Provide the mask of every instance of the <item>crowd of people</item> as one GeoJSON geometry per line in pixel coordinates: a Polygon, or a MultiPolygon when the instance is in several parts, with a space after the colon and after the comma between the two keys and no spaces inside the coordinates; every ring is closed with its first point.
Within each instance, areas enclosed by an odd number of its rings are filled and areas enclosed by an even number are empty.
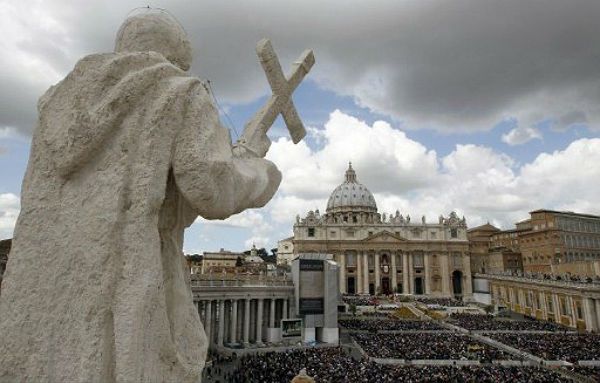
{"type": "Polygon", "coordinates": [[[600,284],[600,276],[596,276],[592,277],[588,276],[582,276],[574,274],[569,273],[557,274],[552,274],[537,272],[509,271],[505,271],[503,272],[499,272],[494,274],[521,277],[532,279],[549,280],[556,281],[584,283],[595,284],[600,284]]]}
{"type": "Polygon", "coordinates": [[[345,295],[341,298],[343,302],[349,304],[353,304],[357,306],[375,306],[378,304],[378,300],[375,297],[362,295],[345,295]]]}
{"type": "Polygon", "coordinates": [[[600,382],[600,366],[579,366],[575,365],[575,366],[568,368],[570,370],[578,374],[592,379],[595,381],[600,382]]]}
{"type": "Polygon", "coordinates": [[[416,297],[415,301],[428,305],[435,305],[447,307],[463,307],[467,305],[465,302],[449,298],[443,298],[423,297],[416,297]]]}
{"type": "Polygon", "coordinates": [[[563,333],[545,334],[517,333],[495,333],[488,336],[500,342],[547,360],[561,360],[570,362],[574,362],[582,360],[600,360],[600,334],[567,334],[563,333]]]}
{"type": "Polygon", "coordinates": [[[384,330],[396,331],[433,330],[443,330],[444,328],[434,321],[416,320],[402,320],[382,319],[372,320],[350,319],[340,319],[338,322],[340,327],[352,330],[361,330],[373,332],[384,330]]]}
{"type": "Polygon", "coordinates": [[[402,333],[388,334],[356,333],[351,336],[370,357],[412,360],[477,360],[481,362],[490,362],[494,360],[510,359],[511,355],[503,351],[477,341],[467,335],[447,332],[439,332],[435,333],[402,333]]]}
{"type": "Polygon", "coordinates": [[[359,314],[362,317],[375,318],[386,319],[393,319],[393,317],[390,312],[374,311],[364,311],[359,314]]]}
{"type": "Polygon", "coordinates": [[[422,382],[432,383],[453,382],[470,382],[485,383],[500,382],[523,383],[527,382],[536,383],[556,383],[569,381],[555,372],[536,367],[504,367],[493,365],[471,366],[460,367],[454,366],[394,366],[375,364],[364,359],[358,360],[353,358],[340,348],[320,348],[318,349],[292,350],[280,353],[272,353],[258,354],[243,357],[240,361],[239,367],[229,376],[227,382],[238,383],[289,383],[302,368],[306,368],[307,374],[313,378],[316,383],[359,382],[387,383],[422,382]]]}
{"type": "Polygon", "coordinates": [[[485,315],[462,313],[452,313],[449,319],[452,324],[469,330],[520,331],[550,331],[554,332],[561,331],[568,331],[568,328],[553,322],[545,321],[541,321],[533,319],[518,320],[498,319],[491,315],[485,315]]]}

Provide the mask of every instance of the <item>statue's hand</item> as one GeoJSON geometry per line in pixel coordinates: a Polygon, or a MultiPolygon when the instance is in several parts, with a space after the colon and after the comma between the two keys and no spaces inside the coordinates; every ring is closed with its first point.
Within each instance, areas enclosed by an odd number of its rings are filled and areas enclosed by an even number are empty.
{"type": "Polygon", "coordinates": [[[262,129],[258,127],[254,129],[248,129],[249,122],[246,127],[244,133],[237,143],[233,145],[233,149],[234,155],[238,158],[264,158],[271,144],[270,138],[266,135],[266,129],[262,129]]]}

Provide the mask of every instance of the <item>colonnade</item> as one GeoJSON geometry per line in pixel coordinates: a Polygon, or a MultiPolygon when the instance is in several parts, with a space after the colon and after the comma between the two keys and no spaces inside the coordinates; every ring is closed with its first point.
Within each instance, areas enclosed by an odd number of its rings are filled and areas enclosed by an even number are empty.
{"type": "Polygon", "coordinates": [[[491,295],[494,303],[504,304],[513,311],[526,314],[545,320],[551,320],[574,328],[578,328],[596,332],[600,332],[600,287],[575,283],[571,284],[560,281],[529,279],[522,277],[482,274],[478,275],[491,280],[491,295]]]}
{"type": "Polygon", "coordinates": [[[272,297],[270,298],[252,298],[206,299],[195,301],[209,343],[209,347],[222,346],[227,343],[232,344],[242,344],[247,345],[251,343],[261,344],[265,341],[269,342],[276,341],[280,320],[295,316],[290,301],[291,297],[272,297]]]}

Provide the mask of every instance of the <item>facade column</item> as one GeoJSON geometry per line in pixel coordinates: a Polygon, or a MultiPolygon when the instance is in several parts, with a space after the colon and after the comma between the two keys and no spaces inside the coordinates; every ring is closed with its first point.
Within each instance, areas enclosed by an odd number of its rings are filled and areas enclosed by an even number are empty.
{"type": "Polygon", "coordinates": [[[249,344],[249,340],[250,318],[250,299],[245,299],[244,306],[244,313],[243,334],[243,339],[244,345],[248,345],[249,344]]]}
{"type": "Polygon", "coordinates": [[[209,348],[212,344],[212,301],[208,300],[206,303],[205,316],[205,331],[208,342],[208,344],[209,348]]]}
{"type": "Polygon", "coordinates": [[[595,307],[596,321],[599,330],[600,332],[600,299],[595,299],[594,302],[595,307]]]}
{"type": "Polygon", "coordinates": [[[583,297],[583,308],[584,318],[586,325],[586,329],[589,333],[589,331],[598,331],[597,315],[596,315],[594,302],[591,298],[583,297]]]}
{"type": "Polygon", "coordinates": [[[341,294],[345,294],[347,292],[346,279],[346,254],[343,253],[339,255],[340,259],[339,266],[339,290],[341,294]]]}
{"type": "Polygon", "coordinates": [[[600,331],[600,299],[595,299],[593,300],[594,305],[596,308],[596,323],[598,327],[598,331],[600,331]]]}
{"type": "Polygon", "coordinates": [[[276,303],[275,299],[271,299],[270,302],[269,321],[269,326],[270,328],[274,328],[275,326],[275,317],[276,303]]]}
{"type": "Polygon", "coordinates": [[[540,308],[542,311],[542,319],[544,320],[548,320],[548,311],[545,292],[541,291],[537,291],[538,297],[539,302],[540,300],[540,308]]]}
{"type": "Polygon", "coordinates": [[[463,274],[464,280],[465,278],[463,289],[463,297],[466,296],[472,297],[472,279],[470,263],[470,259],[469,255],[465,253],[461,253],[461,255],[463,266],[464,273],[463,274]]]}
{"type": "Polygon", "coordinates": [[[406,252],[402,252],[402,261],[403,267],[402,265],[403,285],[403,289],[402,293],[405,294],[409,294],[409,275],[408,268],[409,270],[408,259],[408,253],[406,252]]]}
{"type": "Polygon", "coordinates": [[[238,304],[238,300],[236,299],[232,299],[231,310],[231,314],[230,318],[231,322],[230,331],[230,343],[236,343],[237,341],[237,318],[238,304]]]}
{"type": "Polygon", "coordinates": [[[577,327],[577,322],[578,318],[577,317],[577,313],[575,301],[573,298],[573,296],[568,296],[568,301],[570,305],[571,309],[571,313],[572,323],[573,327],[577,327]]]}
{"type": "Polygon", "coordinates": [[[218,321],[217,345],[218,346],[223,346],[224,336],[224,327],[225,305],[225,301],[223,300],[218,300],[217,303],[219,307],[219,313],[218,311],[219,316],[218,321]]]}
{"type": "Polygon", "coordinates": [[[288,317],[291,318],[296,318],[298,315],[298,309],[296,305],[296,301],[294,296],[291,297],[287,299],[288,307],[288,317]]]}
{"type": "Polygon", "coordinates": [[[288,298],[284,298],[286,299],[283,299],[282,319],[287,319],[288,317],[288,298]]]}
{"type": "Polygon", "coordinates": [[[356,287],[357,285],[356,291],[360,294],[364,292],[363,287],[363,276],[362,272],[363,268],[362,262],[363,264],[362,257],[363,257],[362,252],[357,251],[356,256],[356,267],[355,271],[356,279],[356,287]]]}
{"type": "Polygon", "coordinates": [[[408,267],[409,287],[409,291],[410,295],[415,293],[414,282],[414,273],[413,260],[413,256],[412,252],[408,252],[407,254],[408,258],[408,267]]]}
{"type": "Polygon", "coordinates": [[[368,256],[367,252],[363,252],[363,267],[364,275],[363,273],[364,279],[364,285],[363,290],[364,288],[364,293],[367,294],[369,293],[369,271],[368,260],[368,256]]]}
{"type": "Polygon", "coordinates": [[[441,263],[442,277],[442,293],[446,296],[452,296],[451,290],[450,281],[449,260],[448,253],[445,253],[439,256],[442,258],[440,259],[441,263]]]}
{"type": "Polygon", "coordinates": [[[430,274],[431,274],[429,269],[430,265],[430,254],[429,252],[425,252],[423,253],[424,263],[424,294],[431,294],[430,279],[430,274]]]}
{"type": "Polygon", "coordinates": [[[260,344],[261,342],[262,344],[262,326],[263,318],[264,300],[263,298],[259,298],[257,303],[257,310],[256,331],[256,342],[260,344]]]}
{"type": "Polygon", "coordinates": [[[554,303],[555,317],[555,321],[558,323],[562,323],[562,316],[560,306],[560,301],[558,297],[558,294],[555,293],[551,295],[554,303]]]}
{"type": "Polygon", "coordinates": [[[391,260],[391,285],[392,283],[391,290],[392,292],[396,291],[397,293],[397,271],[396,262],[397,252],[393,252],[390,254],[391,260]]]}
{"type": "Polygon", "coordinates": [[[375,260],[374,264],[375,270],[375,293],[376,295],[381,292],[380,287],[380,256],[379,252],[375,252],[374,254],[375,260]]]}

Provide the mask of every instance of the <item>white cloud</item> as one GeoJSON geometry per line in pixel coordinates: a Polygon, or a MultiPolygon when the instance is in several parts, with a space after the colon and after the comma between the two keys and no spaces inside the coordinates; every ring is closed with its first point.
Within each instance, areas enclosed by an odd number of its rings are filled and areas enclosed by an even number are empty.
{"type": "Polygon", "coordinates": [[[254,245],[258,248],[262,248],[264,247],[269,254],[270,250],[270,246],[272,245],[271,241],[269,237],[259,236],[253,236],[248,239],[244,241],[244,247],[250,249],[254,245]]]}
{"type": "Polygon", "coordinates": [[[502,141],[512,146],[516,145],[520,145],[528,142],[534,139],[542,139],[542,135],[539,129],[533,127],[519,126],[502,135],[502,141]]]}
{"type": "Polygon", "coordinates": [[[264,247],[269,245],[271,239],[269,235],[273,230],[273,227],[259,210],[253,209],[249,209],[223,220],[207,220],[199,216],[195,222],[205,226],[228,227],[248,229],[250,237],[245,240],[245,247],[250,248],[253,243],[258,247],[264,247]]]}
{"type": "Polygon", "coordinates": [[[18,196],[14,194],[10,193],[0,194],[0,239],[12,237],[14,228],[20,209],[20,200],[18,196]]]}
{"type": "Polygon", "coordinates": [[[425,214],[428,222],[436,222],[438,216],[454,210],[467,217],[470,227],[490,221],[508,228],[528,216],[529,211],[540,208],[561,209],[600,214],[600,185],[597,181],[600,177],[600,139],[582,139],[574,141],[563,150],[552,153],[543,153],[530,163],[520,165],[509,156],[488,147],[475,145],[457,145],[454,151],[443,157],[438,157],[436,153],[384,122],[378,121],[371,126],[339,111],[334,111],[323,130],[324,142],[322,147],[312,150],[306,146],[293,146],[285,137],[274,143],[268,157],[277,164],[284,175],[282,186],[274,199],[267,207],[270,219],[286,227],[277,234],[282,238],[289,235],[296,214],[304,215],[308,211],[317,208],[324,214],[329,193],[342,181],[348,160],[352,160],[359,181],[373,191],[380,213],[394,213],[397,208],[405,215],[410,214],[413,220],[419,220],[425,214]]]}
{"type": "Polygon", "coordinates": [[[276,163],[284,175],[280,189],[284,194],[306,199],[314,199],[327,197],[334,187],[341,183],[349,161],[353,162],[362,182],[366,184],[376,183],[382,188],[382,192],[400,192],[426,186],[431,182],[437,171],[436,152],[428,149],[421,144],[408,138],[404,132],[392,128],[388,122],[377,121],[371,127],[365,122],[337,110],[332,112],[320,135],[325,143],[320,149],[313,151],[303,142],[295,146],[286,138],[281,138],[272,144],[267,157],[276,163]]]}

